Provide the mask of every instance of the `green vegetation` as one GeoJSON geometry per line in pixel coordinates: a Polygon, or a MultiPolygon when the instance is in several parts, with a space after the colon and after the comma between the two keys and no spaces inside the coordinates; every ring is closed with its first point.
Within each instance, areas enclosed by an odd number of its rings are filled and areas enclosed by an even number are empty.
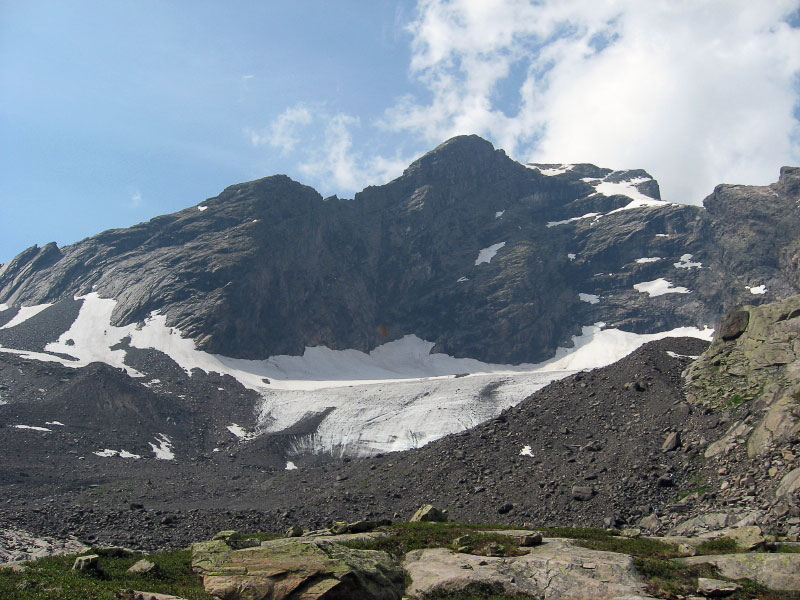
{"type": "Polygon", "coordinates": [[[738,406],[743,403],[745,399],[742,395],[738,394],[734,394],[727,398],[723,404],[724,407],[729,408],[738,406]]]}
{"type": "Polygon", "coordinates": [[[481,540],[475,547],[476,552],[492,543],[496,543],[511,550],[511,545],[518,546],[517,542],[507,536],[488,534],[475,534],[476,530],[480,531],[508,529],[514,529],[509,526],[453,523],[419,522],[398,522],[382,529],[389,533],[388,537],[365,540],[351,540],[342,544],[353,549],[381,550],[389,553],[397,557],[402,557],[405,553],[418,549],[440,547],[451,547],[454,540],[468,534],[475,540],[481,540]]]}
{"type": "Polygon", "coordinates": [[[767,548],[770,552],[783,553],[800,553],[800,546],[785,544],[779,544],[781,543],[775,545],[767,548]]]}
{"type": "Polygon", "coordinates": [[[725,554],[742,552],[744,550],[739,547],[733,539],[723,536],[705,541],[698,545],[696,549],[698,554],[702,555],[719,554],[725,554]]]}
{"type": "Polygon", "coordinates": [[[158,573],[150,575],[131,575],[126,572],[128,568],[141,559],[143,555],[121,558],[100,558],[100,572],[92,574],[73,571],[72,566],[77,555],[50,557],[31,562],[23,574],[0,569],[0,598],[24,600],[111,600],[116,592],[130,589],[176,595],[189,600],[206,600],[212,598],[204,592],[201,579],[191,571],[191,553],[187,550],[177,550],[149,555],[147,559],[157,565],[158,573]]]}

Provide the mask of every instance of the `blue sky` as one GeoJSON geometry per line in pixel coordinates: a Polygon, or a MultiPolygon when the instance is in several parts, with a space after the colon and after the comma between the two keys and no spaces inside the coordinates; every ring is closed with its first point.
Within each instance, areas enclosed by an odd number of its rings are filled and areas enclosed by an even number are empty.
{"type": "Polygon", "coordinates": [[[697,203],[720,182],[765,184],[775,180],[781,164],[800,164],[798,81],[800,67],[799,2],[700,1],[691,3],[575,0],[571,2],[512,0],[446,0],[339,2],[80,1],[0,0],[0,263],[33,244],[70,243],[108,228],[126,226],[197,203],[234,183],[282,172],[323,192],[348,197],[366,185],[383,183],[398,175],[411,160],[454,134],[482,134],[518,161],[590,162],[615,168],[645,168],[660,180],[665,199],[697,203]]]}

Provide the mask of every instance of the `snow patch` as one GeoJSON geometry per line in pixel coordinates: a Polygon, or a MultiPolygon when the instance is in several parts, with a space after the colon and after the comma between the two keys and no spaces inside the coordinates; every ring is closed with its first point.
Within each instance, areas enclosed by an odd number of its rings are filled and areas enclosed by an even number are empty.
{"type": "Polygon", "coordinates": [[[468,278],[463,276],[456,281],[459,283],[468,281],[468,278]]]}
{"type": "Polygon", "coordinates": [[[671,357],[676,358],[685,358],[695,360],[700,357],[699,356],[691,355],[683,355],[676,353],[672,351],[666,351],[666,354],[671,357]]]}
{"type": "Polygon", "coordinates": [[[201,205],[197,207],[200,212],[207,210],[208,207],[203,205],[201,205]]]}
{"type": "Polygon", "coordinates": [[[595,220],[599,219],[602,216],[601,213],[588,213],[581,216],[559,221],[552,221],[548,222],[546,226],[549,228],[570,223],[576,221],[588,218],[595,218],[595,220]]]}
{"type": "Polygon", "coordinates": [[[525,165],[528,168],[536,169],[542,174],[546,176],[554,176],[559,175],[565,173],[574,168],[574,165],[570,164],[562,164],[557,167],[543,167],[530,163],[525,165]]]}
{"type": "Polygon", "coordinates": [[[490,263],[500,249],[504,247],[506,243],[505,242],[502,242],[492,245],[487,248],[481,249],[477,258],[475,262],[475,267],[483,263],[490,263]]]}
{"type": "Polygon", "coordinates": [[[244,440],[248,440],[257,437],[257,434],[247,432],[244,428],[234,423],[226,428],[235,436],[240,439],[244,440]]]}
{"type": "Polygon", "coordinates": [[[495,217],[496,219],[502,217],[503,213],[504,215],[505,210],[501,210],[503,211],[498,211],[495,213],[495,217]]]}
{"type": "Polygon", "coordinates": [[[26,430],[30,430],[44,432],[49,432],[53,430],[45,427],[33,426],[19,424],[17,425],[13,425],[14,428],[26,430]]]}
{"type": "Polygon", "coordinates": [[[520,456],[526,456],[533,457],[532,449],[530,445],[525,445],[521,450],[519,453],[520,456]]]}
{"type": "Polygon", "coordinates": [[[591,304],[595,304],[599,303],[600,299],[598,295],[589,294],[585,293],[579,293],[578,295],[580,300],[591,304]]]}
{"type": "Polygon", "coordinates": [[[616,182],[600,181],[593,184],[596,192],[606,196],[622,195],[631,198],[632,202],[625,206],[614,210],[607,214],[614,214],[626,210],[647,207],[665,206],[669,203],[649,197],[644,194],[637,189],[636,185],[650,180],[651,178],[641,177],[622,182],[616,182]]]}
{"type": "Polygon", "coordinates": [[[662,237],[666,238],[670,237],[669,234],[659,233],[654,235],[656,236],[654,237],[662,237]]]}
{"type": "Polygon", "coordinates": [[[130,452],[125,450],[121,450],[119,451],[111,449],[105,449],[101,451],[96,451],[92,453],[96,455],[102,457],[111,457],[118,456],[121,458],[125,458],[140,459],[141,456],[130,452]]]}
{"type": "Polygon", "coordinates": [[[173,450],[173,445],[167,434],[160,433],[155,437],[157,444],[150,442],[149,444],[156,457],[154,458],[161,460],[174,460],[175,456],[173,450]]]}
{"type": "Polygon", "coordinates": [[[762,295],[766,293],[767,289],[765,284],[761,284],[763,285],[753,287],[747,286],[745,286],[749,291],[751,294],[756,295],[762,295]]]}
{"type": "Polygon", "coordinates": [[[662,259],[659,257],[645,257],[643,258],[638,258],[634,261],[639,264],[643,264],[655,262],[656,262],[662,259]]]}
{"type": "Polygon", "coordinates": [[[62,423],[58,421],[49,421],[44,424],[48,425],[57,426],[62,426],[62,427],[66,426],[62,423]]]}
{"type": "Polygon", "coordinates": [[[656,280],[634,284],[632,287],[641,293],[648,293],[650,297],[660,296],[666,294],[677,293],[683,294],[691,292],[687,288],[679,286],[674,288],[672,283],[663,278],[658,278],[656,280]]]}
{"type": "Polygon", "coordinates": [[[691,259],[693,255],[691,254],[684,254],[680,257],[679,262],[674,263],[674,267],[684,269],[701,268],[703,263],[697,262],[692,262],[691,259]]]}
{"type": "Polygon", "coordinates": [[[43,304],[26,307],[21,307],[18,313],[7,323],[0,328],[1,329],[6,329],[14,327],[26,321],[51,306],[52,302],[43,304]]]}
{"type": "Polygon", "coordinates": [[[8,305],[4,303],[0,303],[0,313],[9,309],[9,307],[8,305]]]}
{"type": "Polygon", "coordinates": [[[294,462],[290,461],[287,461],[286,463],[285,470],[297,470],[298,467],[296,466],[294,462]]]}
{"type": "Polygon", "coordinates": [[[568,253],[567,256],[570,261],[574,261],[576,258],[576,254],[572,253],[568,253]]]}

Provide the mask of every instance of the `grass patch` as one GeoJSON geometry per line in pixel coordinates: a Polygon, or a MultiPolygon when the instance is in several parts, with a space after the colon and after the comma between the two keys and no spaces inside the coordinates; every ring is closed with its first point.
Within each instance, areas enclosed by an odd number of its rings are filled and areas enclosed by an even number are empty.
{"type": "Polygon", "coordinates": [[[767,548],[770,552],[783,553],[800,553],[800,546],[785,544],[781,544],[779,543],[767,548]]]}
{"type": "Polygon", "coordinates": [[[415,522],[398,522],[380,529],[389,533],[388,537],[364,540],[353,540],[342,543],[347,547],[355,549],[378,550],[387,552],[397,557],[401,557],[406,553],[417,549],[444,547],[451,547],[454,540],[465,535],[469,535],[475,539],[481,539],[483,543],[510,543],[517,547],[517,542],[508,536],[503,536],[495,534],[475,534],[476,530],[492,530],[515,529],[509,526],[453,523],[415,522]]]}
{"type": "Polygon", "coordinates": [[[24,573],[0,571],[0,598],[24,600],[111,600],[115,592],[129,589],[175,595],[190,600],[209,600],[203,589],[201,578],[191,571],[191,553],[187,549],[151,554],[145,557],[159,567],[158,573],[153,575],[131,575],[126,572],[128,568],[141,559],[143,555],[120,558],[100,558],[101,574],[90,574],[73,571],[72,566],[77,555],[50,557],[31,562],[24,573]]]}
{"type": "Polygon", "coordinates": [[[609,537],[604,539],[588,539],[576,540],[576,544],[589,549],[622,553],[641,558],[664,559],[682,556],[676,545],[670,544],[657,540],[642,538],[609,537]]]}
{"type": "Polygon", "coordinates": [[[737,393],[727,398],[723,404],[724,407],[729,408],[736,407],[742,404],[746,399],[742,395],[737,393]]]}
{"type": "Polygon", "coordinates": [[[725,536],[715,538],[705,541],[700,544],[696,547],[697,554],[703,555],[720,554],[727,554],[743,552],[743,549],[738,546],[734,540],[725,536]]]}

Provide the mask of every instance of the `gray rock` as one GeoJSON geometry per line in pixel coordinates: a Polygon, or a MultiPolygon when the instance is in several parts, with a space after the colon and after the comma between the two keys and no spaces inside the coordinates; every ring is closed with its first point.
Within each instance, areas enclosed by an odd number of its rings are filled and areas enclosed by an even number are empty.
{"type": "Polygon", "coordinates": [[[433,505],[428,504],[419,508],[410,519],[410,522],[419,522],[423,521],[436,522],[446,522],[448,519],[448,511],[435,508],[433,505]]]}
{"type": "Polygon", "coordinates": [[[724,597],[732,594],[741,587],[735,583],[716,579],[699,577],[698,580],[698,585],[697,592],[709,597],[724,597]]]}
{"type": "Polygon", "coordinates": [[[142,575],[149,574],[153,574],[157,573],[159,569],[157,565],[154,563],[145,559],[143,559],[138,561],[127,570],[128,573],[142,575]]]}
{"type": "Polygon", "coordinates": [[[720,323],[718,334],[721,339],[727,341],[735,339],[744,333],[749,322],[750,314],[747,310],[734,310],[727,314],[720,323]]]}
{"type": "Polygon", "coordinates": [[[753,580],[772,589],[786,591],[800,591],[800,554],[786,553],[743,553],[739,554],[697,556],[673,560],[687,565],[708,564],[715,566],[719,571],[720,575],[732,579],[740,579],[745,578],[753,580]]]}
{"type": "Polygon", "coordinates": [[[80,556],[75,559],[72,569],[76,571],[84,572],[99,571],[99,556],[95,554],[92,555],[80,556]]]}
{"type": "Polygon", "coordinates": [[[412,598],[424,598],[434,594],[466,594],[475,589],[491,590],[495,594],[523,594],[555,600],[574,598],[602,598],[607,599],[646,598],[644,581],[637,574],[631,557],[622,554],[590,550],[577,547],[565,540],[551,540],[546,543],[531,548],[528,554],[517,557],[484,557],[457,553],[443,548],[412,551],[406,555],[403,565],[411,580],[406,589],[406,595],[412,598]]]}
{"type": "Polygon", "coordinates": [[[292,525],[286,530],[285,535],[287,537],[298,537],[302,536],[304,531],[303,528],[297,525],[292,525]]]}
{"type": "Polygon", "coordinates": [[[666,437],[661,447],[662,452],[668,452],[676,450],[681,444],[681,441],[679,432],[670,432],[666,437]]]}
{"type": "Polygon", "coordinates": [[[586,486],[574,485],[571,490],[572,498],[578,501],[587,501],[592,499],[595,493],[594,487],[590,486],[586,486]]]}

